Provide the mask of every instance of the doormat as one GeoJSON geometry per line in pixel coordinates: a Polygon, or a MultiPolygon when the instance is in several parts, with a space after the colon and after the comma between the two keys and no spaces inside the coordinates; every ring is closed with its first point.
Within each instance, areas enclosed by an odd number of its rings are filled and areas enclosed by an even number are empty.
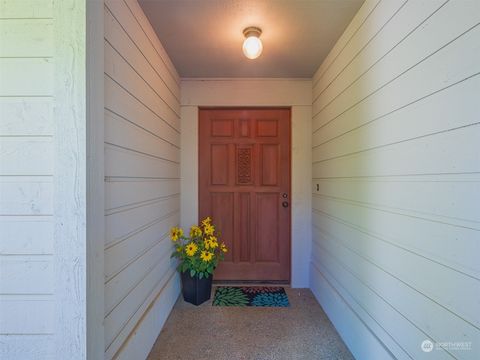
{"type": "Polygon", "coordinates": [[[283,287],[229,287],[216,287],[215,294],[212,305],[215,306],[237,306],[244,307],[248,306],[257,307],[289,307],[289,302],[288,297],[283,287]]]}

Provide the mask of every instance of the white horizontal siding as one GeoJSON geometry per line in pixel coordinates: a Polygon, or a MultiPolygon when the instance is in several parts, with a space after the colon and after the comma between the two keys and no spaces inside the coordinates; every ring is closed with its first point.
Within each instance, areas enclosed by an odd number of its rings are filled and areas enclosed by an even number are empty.
{"type": "Polygon", "coordinates": [[[123,7],[123,4],[115,4],[115,1],[106,0],[107,7],[120,24],[130,39],[134,42],[144,55],[148,61],[155,69],[158,74],[162,74],[163,81],[167,84],[169,89],[174,93],[176,98],[180,99],[180,90],[178,86],[180,78],[174,66],[139,5],[135,0],[126,0],[125,2],[130,12],[120,11],[115,11],[115,9],[123,7]]]}
{"type": "Polygon", "coordinates": [[[132,117],[138,117],[134,123],[137,126],[176,146],[179,146],[180,138],[178,131],[172,127],[164,120],[153,111],[147,107],[139,100],[132,96],[124,89],[107,76],[105,78],[105,107],[107,111],[120,117],[126,121],[131,121],[132,117]]]}
{"type": "Polygon", "coordinates": [[[147,251],[154,247],[158,243],[159,239],[163,239],[171,227],[176,225],[175,221],[178,215],[178,210],[157,219],[148,224],[143,228],[124,238],[119,242],[106,249],[106,253],[108,253],[108,260],[105,264],[105,276],[108,281],[127,267],[134,261],[144,256],[147,251]]]}
{"type": "Polygon", "coordinates": [[[2,315],[0,318],[0,335],[51,335],[54,331],[54,305],[51,296],[30,296],[29,298],[18,296],[0,296],[0,304],[2,311],[2,315]]]}
{"type": "Polygon", "coordinates": [[[4,21],[0,22],[0,32],[2,35],[2,41],[0,44],[0,57],[31,57],[33,53],[37,57],[50,57],[53,53],[53,19],[10,19],[10,21],[4,21]]]}
{"type": "Polygon", "coordinates": [[[173,261],[169,258],[172,247],[168,235],[169,228],[179,224],[180,208],[180,92],[178,75],[136,1],[121,1],[105,1],[105,4],[105,207],[105,357],[109,359],[129,354],[130,358],[144,358],[153,344],[178,294],[177,278],[173,261]],[[151,319],[164,319],[154,324],[151,319]],[[149,331],[141,330],[148,327],[149,331]]]}
{"type": "Polygon", "coordinates": [[[0,1],[0,227],[0,358],[5,360],[16,359],[53,359],[56,314],[54,292],[61,284],[54,285],[54,159],[54,74],[55,70],[54,47],[54,18],[53,0],[32,0],[14,1],[0,1]]]}
{"type": "Polygon", "coordinates": [[[179,127],[178,114],[175,109],[171,108],[167,102],[162,99],[158,93],[132,66],[110,43],[106,42],[105,47],[105,74],[113,80],[133,97],[139,101],[163,120],[170,126],[178,131],[179,127]],[[141,91],[142,95],[137,92],[141,91]]]}
{"type": "MultiPolygon", "coordinates": [[[[387,359],[392,357],[392,353],[387,348],[396,348],[401,349],[392,338],[358,303],[354,301],[352,295],[344,290],[341,286],[335,279],[330,277],[326,270],[321,265],[312,262],[310,276],[310,287],[313,292],[325,311],[331,319],[335,319],[334,323],[337,330],[348,345],[350,349],[355,349],[355,356],[359,359],[387,359]],[[386,346],[379,346],[379,337],[385,345],[386,346]]],[[[312,251],[316,249],[312,247],[312,251]]]]}
{"type": "Polygon", "coordinates": [[[53,98],[49,97],[0,97],[0,128],[0,133],[4,136],[47,136],[53,134],[53,98]]]}
{"type": "Polygon", "coordinates": [[[9,176],[0,178],[0,215],[53,215],[53,185],[50,177],[30,177],[26,179],[22,177],[9,176]]]}
{"type": "Polygon", "coordinates": [[[152,224],[173,213],[179,211],[178,203],[179,199],[179,195],[174,195],[157,199],[116,210],[113,212],[106,214],[106,248],[122,241],[132,235],[147,228],[152,224]]]}
{"type": "Polygon", "coordinates": [[[317,92],[322,90],[335,79],[339,71],[348,65],[354,55],[361,51],[367,45],[371,38],[376,36],[405,4],[405,0],[400,1],[394,0],[373,0],[364,6],[369,9],[359,11],[360,16],[355,17],[352,21],[352,31],[351,36],[345,44],[341,46],[342,40],[334,46],[333,52],[339,51],[332,62],[326,57],[326,62],[330,62],[323,72],[322,65],[319,70],[320,74],[314,76],[314,89],[313,94],[317,98],[317,92]],[[358,19],[362,22],[357,23],[358,19]]]}
{"type": "Polygon", "coordinates": [[[48,335],[37,334],[33,335],[0,335],[0,342],[2,345],[0,348],[0,358],[5,359],[32,359],[51,360],[55,359],[54,348],[54,335],[48,335]]]}
{"type": "Polygon", "coordinates": [[[110,213],[116,210],[151,200],[159,199],[166,196],[180,193],[180,187],[177,179],[124,179],[113,182],[109,182],[105,184],[106,210],[110,213]]]}
{"type": "Polygon", "coordinates": [[[0,59],[0,77],[2,81],[0,83],[0,96],[18,97],[27,96],[48,96],[53,93],[54,75],[54,63],[52,58],[40,57],[27,58],[21,57],[4,57],[0,59]]]}
{"type": "MultiPolygon", "coordinates": [[[[179,95],[178,86],[167,79],[165,68],[161,66],[158,60],[158,56],[154,56],[152,60],[148,59],[144,54],[141,44],[134,42],[132,38],[120,24],[120,20],[115,18],[111,12],[107,10],[105,13],[105,21],[108,25],[105,28],[106,32],[105,35],[108,43],[133,67],[135,71],[162,100],[166,105],[178,115],[179,111],[179,95]]],[[[145,36],[141,38],[145,41],[145,36]]]]}
{"type": "Polygon", "coordinates": [[[356,34],[363,26],[366,21],[370,19],[370,15],[376,8],[380,4],[380,0],[366,1],[363,6],[358,11],[347,28],[345,30],[318,69],[312,77],[314,91],[319,81],[327,70],[333,65],[335,65],[337,57],[342,53],[344,49],[356,34]]]}
{"type": "Polygon", "coordinates": [[[105,175],[110,178],[144,178],[167,179],[179,179],[179,163],[151,154],[147,154],[134,150],[106,144],[105,153],[106,164],[105,175]]]}
{"type": "Polygon", "coordinates": [[[164,286],[162,287],[157,287],[160,289],[156,297],[152,302],[153,306],[147,310],[149,316],[145,316],[141,324],[132,335],[129,340],[129,346],[127,347],[119,354],[118,359],[122,359],[129,360],[135,358],[147,358],[150,351],[150,348],[144,345],[154,343],[157,338],[159,324],[164,324],[170,312],[172,305],[176,302],[180,288],[180,283],[179,278],[173,275],[167,280],[165,284],[159,284],[164,286]],[[162,299],[162,301],[155,301],[158,299],[162,299]]]}
{"type": "Polygon", "coordinates": [[[0,175],[15,176],[34,176],[43,175],[45,176],[53,174],[53,161],[52,156],[53,148],[53,144],[50,137],[30,137],[26,138],[21,136],[12,136],[8,137],[2,137],[2,141],[0,145],[0,175]]]}
{"type": "MultiPolygon", "coordinates": [[[[129,295],[138,298],[135,290],[150,274],[152,277],[150,281],[155,282],[156,280],[152,273],[154,269],[161,263],[165,262],[169,263],[169,256],[170,245],[165,234],[161,234],[154,245],[146,250],[134,259],[128,263],[126,267],[109,278],[106,283],[105,311],[108,319],[112,313],[129,295]]],[[[121,315],[128,318],[130,313],[121,315]]],[[[141,303],[144,303],[140,295],[141,303]]]]}
{"type": "Polygon", "coordinates": [[[179,162],[179,147],[161,138],[155,134],[137,126],[110,112],[106,112],[105,117],[105,126],[108,130],[106,135],[105,142],[110,145],[115,146],[145,154],[149,154],[158,158],[162,158],[178,164],[179,162]]]}
{"type": "Polygon", "coordinates": [[[396,1],[383,0],[366,2],[314,76],[312,130],[313,220],[313,238],[311,268],[311,287],[354,355],[359,358],[427,358],[432,355],[422,351],[420,345],[426,338],[436,342],[470,342],[472,351],[459,351],[451,348],[435,349],[434,358],[477,359],[476,344],[480,343],[480,269],[477,255],[480,251],[480,219],[478,215],[480,199],[480,154],[476,149],[480,133],[478,93],[480,89],[480,4],[475,1],[396,1]]]}
{"type": "Polygon", "coordinates": [[[39,216],[32,215],[30,216],[21,215],[21,216],[10,215],[8,216],[0,216],[0,226],[2,235],[0,239],[0,254],[17,255],[30,255],[35,254],[44,255],[53,253],[53,231],[54,233],[52,217],[43,215],[39,216]]]}
{"type": "Polygon", "coordinates": [[[49,19],[53,18],[53,0],[23,0],[21,1],[4,1],[0,2],[0,19],[49,19]]]}
{"type": "Polygon", "coordinates": [[[54,274],[52,255],[11,255],[0,257],[0,266],[2,270],[0,276],[1,283],[0,286],[0,294],[52,294],[54,291],[54,274]]]}

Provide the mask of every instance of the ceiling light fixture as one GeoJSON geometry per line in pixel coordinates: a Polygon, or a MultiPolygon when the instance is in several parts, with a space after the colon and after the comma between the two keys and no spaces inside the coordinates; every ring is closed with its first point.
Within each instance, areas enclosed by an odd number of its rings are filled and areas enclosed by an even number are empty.
{"type": "Polygon", "coordinates": [[[263,48],[262,42],[259,38],[262,32],[261,28],[255,27],[246,27],[243,31],[245,38],[243,45],[243,52],[246,57],[250,59],[255,59],[261,55],[263,48]]]}

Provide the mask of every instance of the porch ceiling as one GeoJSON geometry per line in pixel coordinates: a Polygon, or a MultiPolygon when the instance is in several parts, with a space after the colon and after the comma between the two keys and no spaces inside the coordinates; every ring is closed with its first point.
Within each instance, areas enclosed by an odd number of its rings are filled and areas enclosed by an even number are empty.
{"type": "Polygon", "coordinates": [[[365,0],[139,0],[139,2],[181,77],[311,77],[365,0]],[[263,29],[262,39],[264,46],[263,54],[257,60],[249,60],[244,57],[241,49],[243,38],[242,30],[248,26],[257,26],[263,29]]]}

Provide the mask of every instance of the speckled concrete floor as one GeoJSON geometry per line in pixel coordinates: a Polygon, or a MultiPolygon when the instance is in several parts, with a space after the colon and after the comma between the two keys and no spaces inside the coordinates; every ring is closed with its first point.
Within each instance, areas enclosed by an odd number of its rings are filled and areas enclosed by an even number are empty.
{"type": "Polygon", "coordinates": [[[148,358],[150,360],[183,360],[230,359],[280,360],[354,359],[309,289],[286,289],[291,306],[287,308],[233,307],[213,307],[210,300],[198,307],[184,302],[182,298],[178,300],[148,358]]]}

